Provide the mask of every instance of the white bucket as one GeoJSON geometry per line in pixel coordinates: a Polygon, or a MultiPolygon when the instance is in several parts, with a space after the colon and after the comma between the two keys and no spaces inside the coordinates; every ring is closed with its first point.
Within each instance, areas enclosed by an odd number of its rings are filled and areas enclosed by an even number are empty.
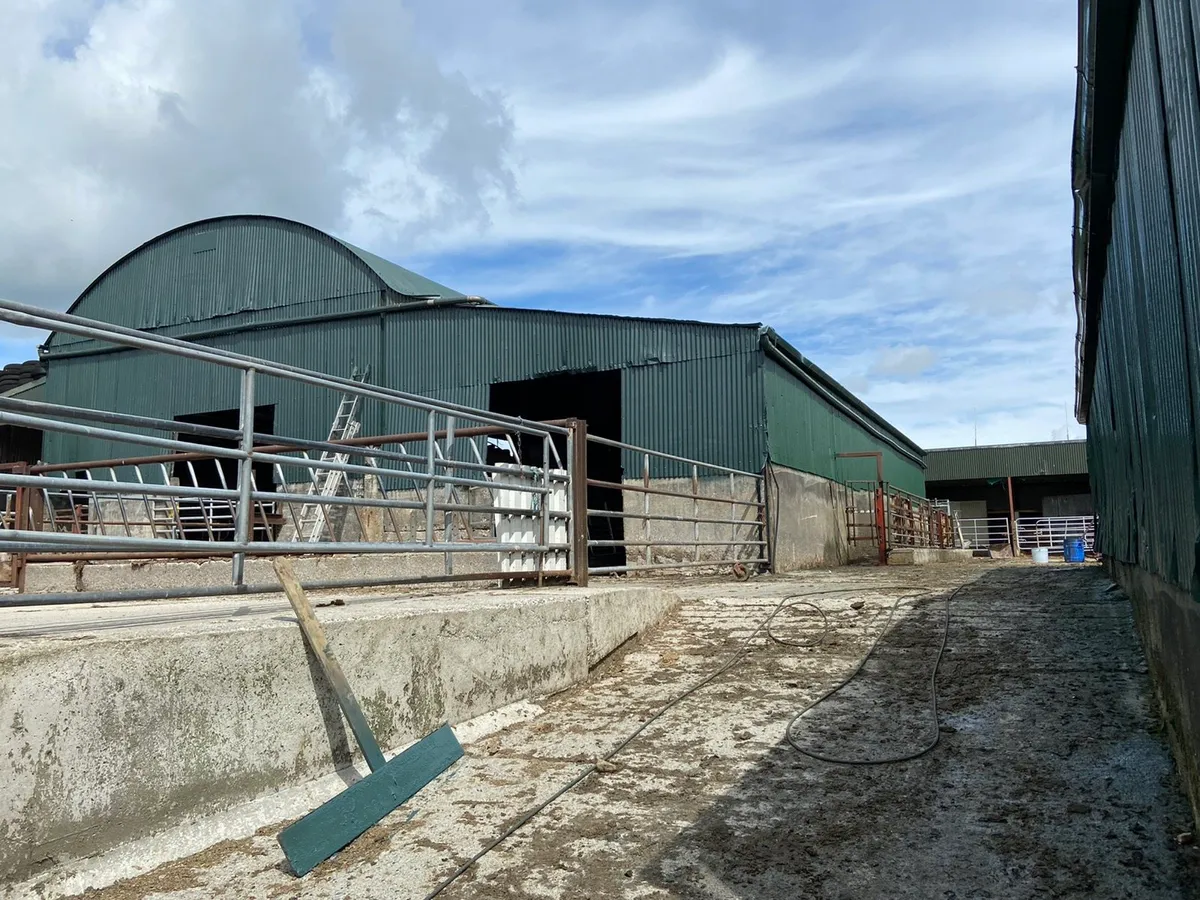
{"type": "Polygon", "coordinates": [[[1035,564],[1043,565],[1049,563],[1049,548],[1040,548],[1032,548],[1032,559],[1035,564]]]}

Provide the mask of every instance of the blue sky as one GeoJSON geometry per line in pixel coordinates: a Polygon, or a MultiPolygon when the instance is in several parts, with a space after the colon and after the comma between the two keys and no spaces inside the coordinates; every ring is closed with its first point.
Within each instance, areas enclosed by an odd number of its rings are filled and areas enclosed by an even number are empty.
{"type": "MultiPolygon", "coordinates": [[[[107,264],[148,237],[192,219],[239,211],[298,217],[463,291],[509,305],[769,324],[924,446],[1062,438],[1073,391],[1069,156],[1074,88],[1076,6],[1072,0],[763,2],[753,0],[595,3],[357,0],[179,3],[160,0],[17,0],[0,41],[0,296],[62,308],[107,264]]],[[[0,352],[9,360],[29,357],[40,336],[0,331],[0,352]]]]}

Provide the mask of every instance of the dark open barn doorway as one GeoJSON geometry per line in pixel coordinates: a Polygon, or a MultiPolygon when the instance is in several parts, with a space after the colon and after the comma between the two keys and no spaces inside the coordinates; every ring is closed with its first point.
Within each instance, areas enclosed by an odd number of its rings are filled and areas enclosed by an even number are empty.
{"type": "MultiPolygon", "coordinates": [[[[185,539],[229,541],[234,539],[234,507],[227,502],[181,498],[178,503],[178,518],[185,539]]],[[[184,486],[237,490],[238,461],[231,459],[207,459],[175,462],[172,475],[184,486]]],[[[236,408],[175,416],[175,421],[226,429],[239,429],[239,412],[236,408]]],[[[277,525],[274,504],[262,504],[255,511],[253,536],[254,540],[268,540],[266,529],[277,525]]],[[[274,434],[275,405],[255,406],[253,430],[261,434],[274,434]]],[[[256,490],[275,491],[273,468],[270,463],[257,463],[252,467],[256,490]]],[[[179,439],[203,445],[232,448],[238,446],[238,441],[180,432],[179,439]]]]}
{"type": "MultiPolygon", "coordinates": [[[[490,391],[490,409],[494,412],[535,421],[575,418],[586,420],[589,434],[621,441],[621,370],[597,372],[555,374],[522,381],[494,383],[490,391]]],[[[588,478],[615,483],[622,483],[621,450],[592,443],[588,448],[588,478]]],[[[624,540],[623,519],[609,516],[588,516],[589,538],[596,540],[624,540]]],[[[620,511],[623,507],[622,491],[611,488],[588,487],[588,507],[595,510],[620,511]]],[[[589,548],[588,561],[590,567],[626,565],[626,552],[623,546],[589,548]]],[[[542,462],[542,448],[539,442],[526,440],[520,450],[522,463],[540,466],[542,462]]],[[[561,460],[566,461],[566,438],[555,438],[555,444],[561,460]]]]}

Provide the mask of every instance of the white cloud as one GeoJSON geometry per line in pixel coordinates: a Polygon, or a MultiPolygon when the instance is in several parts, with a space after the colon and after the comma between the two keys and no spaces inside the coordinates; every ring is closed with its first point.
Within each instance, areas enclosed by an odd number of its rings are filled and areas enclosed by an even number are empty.
{"type": "Polygon", "coordinates": [[[399,2],[352,0],[330,3],[146,0],[77,1],[19,5],[6,10],[0,48],[0,197],[0,294],[62,306],[105,265],[149,237],[195,218],[245,211],[291,216],[349,234],[398,241],[415,234],[487,222],[486,198],[511,190],[511,121],[500,97],[443,68],[415,38],[408,14],[399,2]]]}
{"type": "Polygon", "coordinates": [[[937,360],[937,355],[929,346],[911,346],[907,347],[890,347],[881,351],[867,373],[874,377],[910,378],[921,374],[931,369],[937,360]]]}
{"type": "Polygon", "coordinates": [[[707,0],[518,5],[466,0],[358,0],[190,4],[160,0],[62,0],[10,11],[0,42],[0,294],[63,306],[103,266],[147,237],[192,218],[240,210],[273,213],[309,220],[458,288],[503,302],[732,321],[767,321],[925,446],[988,441],[1047,438],[1072,392],[1069,153],[1075,73],[1075,15],[1069,3],[970,4],[955,0],[718,3],[707,0]],[[42,48],[74,45],[75,59],[56,59],[42,48]]]}

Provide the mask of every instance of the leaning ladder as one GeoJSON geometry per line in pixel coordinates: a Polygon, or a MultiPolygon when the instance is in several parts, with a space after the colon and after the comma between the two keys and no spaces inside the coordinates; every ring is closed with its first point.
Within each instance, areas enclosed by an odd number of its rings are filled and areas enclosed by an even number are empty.
{"type": "MultiPolygon", "coordinates": [[[[308,494],[327,498],[336,496],[345,483],[345,471],[323,467],[319,463],[345,464],[352,453],[324,450],[314,471],[308,494]]],[[[361,426],[357,416],[360,399],[359,394],[343,393],[326,442],[347,441],[356,436],[361,426]]],[[[297,542],[320,542],[329,526],[328,503],[311,502],[304,504],[301,509],[297,531],[297,542]]],[[[369,366],[360,376],[355,368],[350,379],[364,384],[369,376],[369,366]]]]}

